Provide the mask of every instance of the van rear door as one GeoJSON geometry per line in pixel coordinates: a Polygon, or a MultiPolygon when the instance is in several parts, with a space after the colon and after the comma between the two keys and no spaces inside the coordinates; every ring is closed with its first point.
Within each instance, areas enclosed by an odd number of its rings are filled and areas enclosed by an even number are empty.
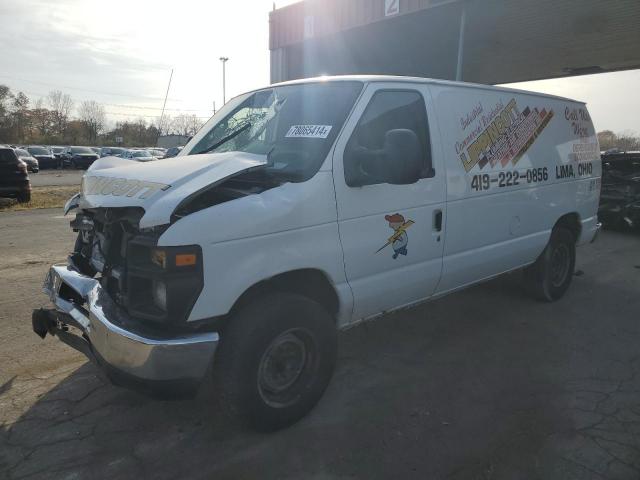
{"type": "Polygon", "coordinates": [[[333,166],[338,209],[339,231],[344,253],[346,275],[354,296],[354,319],[363,318],[424,299],[432,295],[440,279],[444,238],[445,176],[441,162],[439,135],[430,135],[429,124],[434,114],[428,90],[423,84],[395,83],[369,83],[336,145],[333,166]],[[407,157],[417,158],[419,163],[417,170],[407,163],[407,157]]]}

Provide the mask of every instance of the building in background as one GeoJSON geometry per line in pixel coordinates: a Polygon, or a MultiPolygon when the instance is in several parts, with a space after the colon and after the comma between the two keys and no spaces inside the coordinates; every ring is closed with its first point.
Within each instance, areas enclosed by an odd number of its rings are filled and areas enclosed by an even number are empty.
{"type": "Polygon", "coordinates": [[[640,68],[640,0],[319,0],[307,0],[270,12],[271,81],[275,82],[327,74],[391,74],[462,80],[490,84],[505,83],[640,68]]]}

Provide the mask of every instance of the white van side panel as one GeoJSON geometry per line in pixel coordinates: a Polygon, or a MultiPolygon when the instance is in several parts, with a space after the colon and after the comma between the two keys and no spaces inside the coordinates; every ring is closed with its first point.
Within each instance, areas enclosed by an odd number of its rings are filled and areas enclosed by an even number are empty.
{"type": "Polygon", "coordinates": [[[192,214],[179,220],[162,235],[159,241],[160,246],[199,244],[203,248],[204,288],[189,316],[190,321],[227,314],[237,299],[251,286],[278,274],[294,270],[310,268],[318,270],[325,274],[336,290],[339,300],[338,323],[350,320],[353,302],[350,288],[346,281],[341,245],[339,240],[333,179],[330,171],[320,171],[312,179],[302,183],[289,183],[255,195],[221,204],[192,214]]]}
{"type": "Polygon", "coordinates": [[[597,137],[587,110],[583,104],[546,96],[495,89],[433,85],[431,89],[438,113],[438,120],[444,147],[444,157],[447,168],[447,198],[446,233],[442,277],[437,293],[441,294],[504,272],[532,263],[547,245],[551,230],[561,216],[576,212],[582,224],[581,242],[588,241],[595,231],[600,185],[601,167],[597,137]]]}

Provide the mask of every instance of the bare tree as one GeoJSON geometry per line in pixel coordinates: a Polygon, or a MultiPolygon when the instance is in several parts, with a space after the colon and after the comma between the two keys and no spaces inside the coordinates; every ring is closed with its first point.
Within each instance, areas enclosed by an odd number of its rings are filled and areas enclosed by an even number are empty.
{"type": "Polygon", "coordinates": [[[5,85],[0,85],[0,117],[4,117],[7,113],[9,109],[9,102],[12,100],[13,96],[11,92],[10,88],[5,85]]]}
{"type": "Polygon", "coordinates": [[[71,113],[73,109],[74,103],[70,95],[64,93],[59,90],[54,90],[49,92],[47,99],[48,104],[50,108],[55,125],[55,132],[60,138],[64,135],[71,113]]]}
{"type": "Polygon", "coordinates": [[[605,151],[617,147],[617,135],[613,131],[609,130],[603,130],[605,131],[598,132],[597,135],[601,150],[605,151]]]}
{"type": "Polygon", "coordinates": [[[37,131],[39,140],[45,141],[55,127],[55,119],[51,110],[47,109],[44,105],[44,100],[41,98],[35,102],[34,106],[31,110],[31,115],[32,125],[35,129],[37,131]]]}
{"type": "Polygon", "coordinates": [[[8,134],[11,127],[11,116],[9,115],[10,109],[10,104],[13,98],[10,88],[5,85],[0,85],[0,138],[4,139],[8,137],[8,134]]]}
{"type": "Polygon", "coordinates": [[[79,116],[81,120],[85,125],[88,132],[89,141],[95,142],[98,136],[102,131],[105,125],[106,119],[106,113],[104,107],[95,101],[85,101],[80,104],[79,111],[79,116]]]}
{"type": "Polygon", "coordinates": [[[185,136],[191,136],[195,134],[201,127],[204,123],[195,115],[180,115],[172,119],[170,130],[174,133],[185,136]]]}
{"type": "Polygon", "coordinates": [[[617,147],[625,151],[634,151],[640,149],[640,141],[636,134],[632,131],[627,130],[617,134],[617,147]]]}
{"type": "Polygon", "coordinates": [[[30,100],[23,92],[18,92],[18,94],[13,97],[13,101],[11,107],[11,112],[13,119],[13,123],[14,133],[19,142],[23,142],[28,129],[28,125],[30,118],[29,104],[30,100]]]}

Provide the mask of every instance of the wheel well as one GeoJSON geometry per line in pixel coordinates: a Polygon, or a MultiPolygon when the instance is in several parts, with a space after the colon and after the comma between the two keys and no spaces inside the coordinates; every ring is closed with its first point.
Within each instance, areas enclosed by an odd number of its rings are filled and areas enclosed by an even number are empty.
{"type": "Polygon", "coordinates": [[[231,310],[231,314],[247,304],[256,297],[273,292],[284,292],[295,293],[312,299],[319,303],[333,316],[337,314],[339,307],[339,301],[337,293],[328,277],[322,271],[315,269],[301,269],[282,273],[262,281],[255,284],[245,291],[235,303],[231,310]]]}
{"type": "Polygon", "coordinates": [[[562,227],[568,229],[573,235],[576,242],[577,242],[581,234],[582,226],[579,215],[574,212],[562,216],[558,220],[554,226],[554,228],[562,227]]]}

